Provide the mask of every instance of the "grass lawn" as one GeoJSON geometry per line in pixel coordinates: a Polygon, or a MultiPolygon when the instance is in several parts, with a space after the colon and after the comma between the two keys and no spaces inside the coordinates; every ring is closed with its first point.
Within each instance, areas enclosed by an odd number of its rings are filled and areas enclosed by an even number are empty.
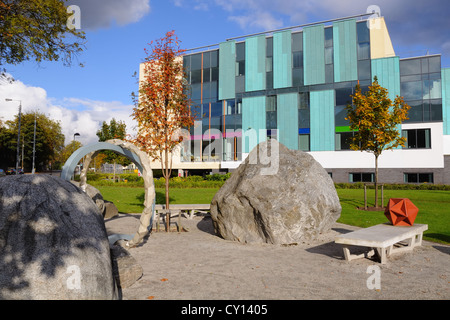
{"type": "MultiPolygon", "coordinates": [[[[424,224],[428,224],[428,230],[424,234],[424,239],[426,240],[450,244],[450,191],[430,190],[384,190],[384,204],[386,205],[389,198],[409,198],[419,209],[419,213],[414,223],[424,224]]],[[[364,191],[361,189],[336,189],[341,202],[342,212],[338,222],[359,227],[367,227],[388,221],[383,212],[366,211],[355,209],[364,206],[364,191]]],[[[139,213],[143,211],[144,192],[143,188],[118,187],[110,186],[96,186],[100,191],[105,199],[114,202],[120,212],[127,213],[139,213]]],[[[170,203],[181,204],[210,203],[213,197],[219,188],[198,188],[184,189],[170,188],[170,203]]],[[[157,188],[156,193],[157,203],[161,204],[165,203],[165,196],[164,189],[157,188]]],[[[374,190],[370,189],[367,192],[368,206],[374,206],[374,190]]]]}

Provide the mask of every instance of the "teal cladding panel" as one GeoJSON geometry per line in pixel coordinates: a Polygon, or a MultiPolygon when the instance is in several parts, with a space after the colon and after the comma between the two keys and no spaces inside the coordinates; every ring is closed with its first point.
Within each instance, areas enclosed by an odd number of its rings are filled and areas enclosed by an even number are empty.
{"type": "Polygon", "coordinates": [[[391,57],[387,58],[375,59],[371,61],[372,75],[372,80],[377,75],[379,85],[387,89],[389,93],[389,97],[393,102],[397,95],[400,95],[400,74],[399,57],[391,57]]]}
{"type": "Polygon", "coordinates": [[[264,35],[248,38],[247,37],[245,44],[245,57],[246,61],[245,66],[245,90],[248,91],[264,90],[266,87],[266,69],[265,65],[266,61],[266,39],[264,35]]]}
{"type": "Polygon", "coordinates": [[[287,94],[281,94],[277,96],[277,122],[279,142],[283,144],[290,149],[298,150],[298,127],[299,129],[298,120],[298,93],[291,93],[287,94]]]}
{"type": "Polygon", "coordinates": [[[236,58],[236,45],[235,41],[226,42],[220,43],[219,48],[219,91],[219,100],[230,99],[235,99],[235,84],[236,74],[235,70],[236,58]]]}
{"type": "Polygon", "coordinates": [[[291,30],[286,31],[274,33],[273,38],[273,85],[275,89],[279,88],[292,87],[292,43],[291,30]]]}
{"type": "MultiPolygon", "coordinates": [[[[395,100],[396,96],[400,96],[401,92],[400,81],[400,72],[399,57],[390,57],[377,59],[372,60],[371,64],[372,72],[372,79],[377,75],[379,85],[387,89],[389,98],[392,102],[395,100]]],[[[401,125],[398,125],[398,130],[401,137],[401,125]]],[[[403,149],[400,145],[397,149],[403,149]]]]}
{"type": "Polygon", "coordinates": [[[317,25],[319,26],[305,27],[303,31],[304,65],[304,84],[307,85],[321,84],[325,83],[325,52],[324,25],[317,25]]]}
{"type": "Polygon", "coordinates": [[[350,81],[358,80],[357,61],[357,43],[356,20],[352,19],[353,20],[348,20],[336,22],[333,25],[334,66],[334,72],[335,82],[350,81]]]}
{"type": "Polygon", "coordinates": [[[442,98],[443,118],[443,125],[444,135],[450,135],[450,68],[446,68],[441,70],[442,88],[442,98]]]}
{"type": "Polygon", "coordinates": [[[335,151],[335,130],[334,107],[335,101],[334,90],[325,90],[323,91],[312,91],[310,94],[310,120],[311,124],[310,147],[311,151],[335,151]]]}
{"type": "Polygon", "coordinates": [[[243,98],[242,103],[242,129],[243,133],[242,142],[242,153],[248,153],[259,143],[266,140],[266,96],[259,96],[257,97],[253,97],[243,98]]]}

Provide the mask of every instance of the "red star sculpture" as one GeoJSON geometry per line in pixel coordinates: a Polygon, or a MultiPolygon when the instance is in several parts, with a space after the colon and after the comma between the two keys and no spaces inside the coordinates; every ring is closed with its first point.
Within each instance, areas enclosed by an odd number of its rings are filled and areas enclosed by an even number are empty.
{"type": "Polygon", "coordinates": [[[385,215],[394,226],[412,226],[417,215],[419,210],[409,199],[405,198],[390,198],[388,204],[385,210],[385,215]]]}

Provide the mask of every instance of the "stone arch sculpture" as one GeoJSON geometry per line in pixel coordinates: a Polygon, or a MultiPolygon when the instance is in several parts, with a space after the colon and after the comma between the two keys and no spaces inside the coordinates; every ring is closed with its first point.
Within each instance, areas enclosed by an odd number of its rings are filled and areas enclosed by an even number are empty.
{"type": "MultiPolygon", "coordinates": [[[[105,142],[100,142],[80,148],[73,153],[66,162],[61,173],[61,178],[65,180],[70,181],[74,173],[75,168],[80,160],[85,157],[83,164],[83,169],[80,176],[80,187],[84,192],[86,189],[86,179],[87,169],[92,158],[99,152],[103,150],[111,150],[125,156],[136,165],[142,174],[144,181],[145,192],[144,209],[141,215],[140,224],[136,233],[133,238],[125,244],[129,247],[133,247],[141,243],[144,237],[149,233],[151,226],[154,212],[155,200],[156,197],[152,171],[149,157],[132,143],[117,139],[113,139],[105,142]]],[[[122,238],[117,236],[117,240],[122,238]]]]}

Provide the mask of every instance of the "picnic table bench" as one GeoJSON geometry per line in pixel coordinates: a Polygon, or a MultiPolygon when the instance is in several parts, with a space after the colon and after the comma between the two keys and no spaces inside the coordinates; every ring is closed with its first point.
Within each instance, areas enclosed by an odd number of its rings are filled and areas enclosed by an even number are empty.
{"type": "Polygon", "coordinates": [[[196,213],[200,213],[207,214],[210,210],[210,204],[170,204],[168,209],[166,209],[166,205],[157,204],[155,205],[156,223],[157,231],[159,231],[159,221],[161,216],[164,216],[165,220],[170,222],[170,217],[172,213],[178,212],[178,229],[181,225],[181,215],[183,212],[187,219],[192,219],[196,213]]]}
{"type": "Polygon", "coordinates": [[[368,228],[360,229],[352,232],[340,235],[335,238],[335,243],[342,244],[345,258],[347,262],[358,258],[374,256],[375,252],[379,256],[381,264],[385,264],[389,255],[395,253],[413,250],[415,246],[420,246],[422,242],[423,232],[428,229],[428,225],[424,224],[415,224],[412,226],[394,226],[389,223],[376,225],[368,228]],[[369,252],[361,254],[350,254],[350,246],[362,246],[372,248],[369,252]]]}

